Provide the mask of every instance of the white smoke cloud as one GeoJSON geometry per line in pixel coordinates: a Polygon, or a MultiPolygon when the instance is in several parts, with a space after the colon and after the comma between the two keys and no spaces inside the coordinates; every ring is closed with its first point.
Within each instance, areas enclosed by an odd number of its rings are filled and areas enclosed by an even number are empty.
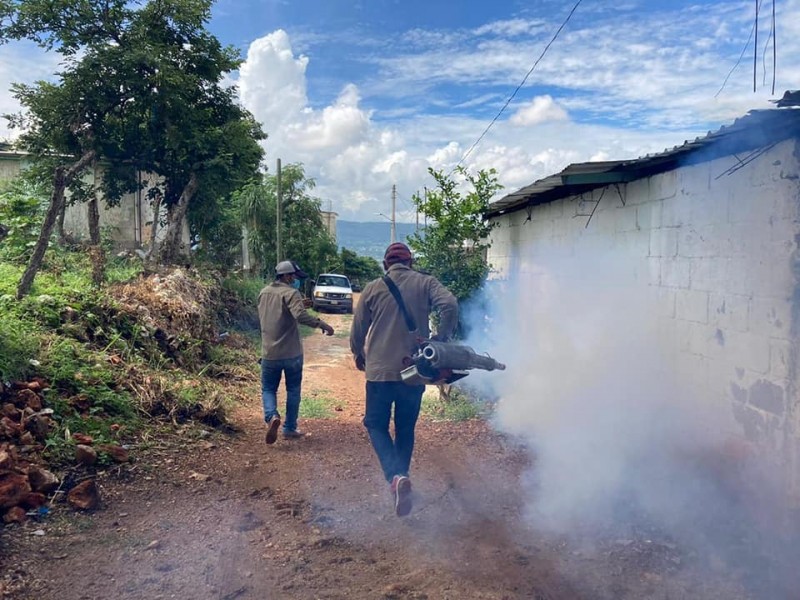
{"type": "Polygon", "coordinates": [[[662,539],[677,540],[683,547],[732,560],[754,560],[774,552],[762,536],[777,531],[782,497],[776,471],[753,456],[738,456],[735,470],[726,459],[732,440],[726,435],[725,412],[684,382],[674,358],[673,337],[652,312],[654,289],[647,286],[647,265],[596,245],[587,237],[574,248],[559,247],[556,243],[541,243],[522,249],[512,279],[490,283],[480,303],[490,308],[488,320],[482,310],[466,316],[472,324],[469,344],[508,364],[504,373],[475,372],[464,382],[498,399],[492,422],[499,430],[520,440],[531,451],[532,465],[523,482],[528,498],[527,514],[536,528],[576,538],[606,536],[628,537],[643,524],[662,539]]]}

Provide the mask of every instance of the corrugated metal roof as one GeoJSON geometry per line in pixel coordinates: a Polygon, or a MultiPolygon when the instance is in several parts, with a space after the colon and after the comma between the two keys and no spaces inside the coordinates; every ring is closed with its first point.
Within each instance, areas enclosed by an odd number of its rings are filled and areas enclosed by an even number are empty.
{"type": "MultiPolygon", "coordinates": [[[[577,163],[570,165],[560,172],[541,179],[510,194],[491,204],[486,214],[490,217],[585,192],[614,183],[624,183],[670,170],[685,165],[710,161],[718,157],[770,147],[790,137],[800,137],[800,106],[753,111],[735,121],[730,125],[662,152],[634,159],[614,161],[577,163]]],[[[748,157],[740,157],[743,162],[748,157]]]]}

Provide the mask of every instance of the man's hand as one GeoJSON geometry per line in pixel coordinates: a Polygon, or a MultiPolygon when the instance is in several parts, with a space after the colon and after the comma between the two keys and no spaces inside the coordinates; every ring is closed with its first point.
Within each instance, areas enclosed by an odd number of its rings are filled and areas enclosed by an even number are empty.
{"type": "Polygon", "coordinates": [[[330,336],[334,335],[334,329],[329,325],[327,323],[321,322],[319,326],[323,333],[326,335],[330,336]]]}
{"type": "Polygon", "coordinates": [[[313,304],[313,301],[309,298],[303,298],[303,307],[307,309],[312,308],[313,304]]]}
{"type": "Polygon", "coordinates": [[[360,371],[365,371],[365,357],[361,355],[359,355],[354,357],[355,363],[356,368],[360,371]]]}

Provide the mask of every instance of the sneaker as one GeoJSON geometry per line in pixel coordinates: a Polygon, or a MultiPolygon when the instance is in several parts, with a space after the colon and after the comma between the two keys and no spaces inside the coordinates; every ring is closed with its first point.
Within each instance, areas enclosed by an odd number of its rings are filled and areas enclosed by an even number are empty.
{"type": "Polygon", "coordinates": [[[270,445],[275,443],[277,439],[278,431],[281,424],[281,420],[280,417],[272,417],[268,423],[268,428],[266,433],[265,440],[266,444],[270,445]]]}
{"type": "Polygon", "coordinates": [[[411,511],[412,507],[412,501],[411,494],[412,488],[410,479],[405,476],[395,475],[391,483],[391,488],[394,496],[396,516],[400,517],[408,515],[411,511]]]}
{"type": "Polygon", "coordinates": [[[284,439],[298,439],[304,437],[306,433],[296,430],[284,430],[283,435],[284,439]]]}

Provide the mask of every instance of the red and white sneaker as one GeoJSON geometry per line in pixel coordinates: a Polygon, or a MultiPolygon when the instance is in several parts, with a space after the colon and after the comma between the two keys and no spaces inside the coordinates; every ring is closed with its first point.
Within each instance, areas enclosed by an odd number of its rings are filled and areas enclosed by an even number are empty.
{"type": "Polygon", "coordinates": [[[412,488],[410,479],[406,476],[396,475],[392,478],[391,489],[394,497],[395,505],[395,512],[398,517],[402,517],[407,515],[411,512],[412,506],[412,500],[411,496],[412,488]]]}

